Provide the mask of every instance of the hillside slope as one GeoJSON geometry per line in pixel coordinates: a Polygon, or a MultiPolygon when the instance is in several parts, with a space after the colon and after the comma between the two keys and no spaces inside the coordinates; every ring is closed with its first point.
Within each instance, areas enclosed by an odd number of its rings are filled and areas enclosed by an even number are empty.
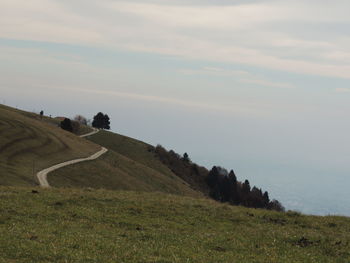
{"type": "MultiPolygon", "coordinates": [[[[37,184],[36,172],[58,163],[88,156],[100,150],[101,145],[111,150],[96,160],[73,165],[62,168],[48,174],[48,183],[54,187],[83,187],[102,188],[114,190],[119,189],[141,191],[161,191],[167,193],[194,196],[203,196],[198,192],[191,189],[187,183],[175,175],[152,154],[148,150],[149,145],[136,140],[105,131],[101,131],[95,135],[80,139],[77,135],[62,130],[58,126],[59,120],[46,117],[41,118],[39,115],[0,105],[0,185],[7,186],[24,186],[37,184]],[[92,142],[87,139],[97,142],[92,142]]],[[[86,132],[90,131],[86,128],[86,132]]]]}
{"type": "Polygon", "coordinates": [[[350,219],[341,217],[326,217],[306,216],[295,213],[281,213],[263,210],[229,206],[205,199],[196,199],[167,194],[100,190],[54,189],[45,190],[28,188],[12,188],[0,187],[0,262],[110,262],[132,263],[136,262],[163,263],[177,262],[202,263],[229,263],[236,262],[245,263],[258,262],[275,263],[279,262],[288,263],[303,262],[312,263],[331,262],[346,263],[350,261],[350,219]]]}
{"type": "Polygon", "coordinates": [[[167,193],[195,196],[202,196],[202,194],[194,190],[184,181],[173,173],[163,164],[149,150],[151,146],[137,140],[110,132],[102,131],[92,136],[86,138],[110,150],[104,156],[93,162],[87,162],[65,167],[50,174],[48,178],[52,186],[61,187],[86,187],[110,189],[134,190],[139,191],[159,191],[167,193]]]}
{"type": "Polygon", "coordinates": [[[42,169],[61,162],[69,160],[88,156],[99,150],[100,146],[84,139],[80,138],[57,127],[57,120],[46,117],[41,118],[38,115],[18,110],[8,107],[0,105],[0,185],[14,185],[18,186],[31,185],[37,185],[36,173],[42,169]]]}
{"type": "Polygon", "coordinates": [[[157,159],[153,153],[153,149],[154,147],[141,141],[125,136],[121,135],[111,132],[105,131],[101,131],[101,132],[90,137],[88,139],[95,143],[105,147],[125,156],[130,159],[138,162],[168,176],[173,176],[170,170],[157,159]]]}

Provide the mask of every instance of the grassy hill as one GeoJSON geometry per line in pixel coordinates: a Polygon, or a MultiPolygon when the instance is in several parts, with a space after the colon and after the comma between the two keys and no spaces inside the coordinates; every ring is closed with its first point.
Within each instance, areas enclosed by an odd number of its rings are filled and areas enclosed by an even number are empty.
{"type": "Polygon", "coordinates": [[[80,138],[57,127],[57,120],[46,117],[41,119],[39,115],[18,110],[1,105],[0,106],[0,185],[14,185],[18,186],[33,185],[37,185],[36,172],[41,170],[57,163],[69,160],[88,156],[100,149],[100,146],[84,139],[80,138]]]}
{"type": "Polygon", "coordinates": [[[134,160],[159,172],[167,175],[171,177],[173,176],[170,170],[159,161],[154,155],[152,151],[153,146],[147,144],[141,141],[136,140],[132,138],[114,133],[106,131],[102,131],[92,136],[88,137],[88,139],[95,143],[105,147],[125,156],[130,159],[134,160]]]}
{"type": "MultiPolygon", "coordinates": [[[[110,132],[102,131],[85,139],[64,131],[57,127],[59,120],[41,116],[0,105],[0,262],[141,262],[156,263],[185,262],[269,262],[350,262],[350,218],[329,216],[325,217],[307,216],[292,212],[285,213],[227,205],[203,198],[202,194],[194,189],[198,181],[178,177],[158,158],[153,147],[137,140],[110,132]],[[35,175],[37,171],[63,161],[87,156],[99,150],[101,146],[108,148],[108,152],[96,160],[66,167],[49,174],[48,181],[54,188],[44,190],[32,186],[37,184],[35,175]]],[[[80,132],[88,132],[89,128],[85,127],[80,132]]],[[[173,162],[171,158],[166,162],[173,162]]]]}
{"type": "MultiPolygon", "coordinates": [[[[79,137],[71,133],[64,131],[58,127],[59,119],[45,117],[41,118],[39,115],[0,105],[0,185],[7,186],[25,186],[37,184],[36,173],[41,170],[57,163],[77,158],[86,157],[99,150],[101,145],[109,149],[108,153],[94,161],[86,162],[66,167],[53,172],[48,175],[48,180],[51,186],[58,187],[84,187],[146,191],[159,191],[176,194],[195,196],[202,196],[199,192],[191,189],[187,183],[175,175],[152,154],[148,150],[149,145],[139,141],[109,132],[102,131],[91,137],[91,141],[79,137]]],[[[89,128],[83,126],[80,132],[89,132],[89,128]]]]}
{"type": "Polygon", "coordinates": [[[293,212],[283,213],[224,205],[205,199],[196,199],[159,193],[149,193],[99,190],[47,189],[0,187],[0,262],[31,262],[35,263],[46,262],[130,262],[168,263],[172,262],[227,263],[238,262],[242,263],[261,262],[271,263],[278,262],[290,263],[301,262],[315,263],[330,262],[350,262],[350,218],[328,216],[324,217],[306,216],[293,212]]]}
{"type": "Polygon", "coordinates": [[[160,162],[150,150],[152,146],[134,139],[107,131],[99,131],[101,132],[87,138],[96,143],[109,149],[109,152],[93,162],[87,162],[65,167],[55,171],[49,175],[49,180],[52,185],[58,187],[88,187],[110,189],[115,189],[145,191],[161,191],[167,193],[195,196],[202,196],[202,194],[194,190],[184,181],[171,172],[165,165],[160,162]]]}

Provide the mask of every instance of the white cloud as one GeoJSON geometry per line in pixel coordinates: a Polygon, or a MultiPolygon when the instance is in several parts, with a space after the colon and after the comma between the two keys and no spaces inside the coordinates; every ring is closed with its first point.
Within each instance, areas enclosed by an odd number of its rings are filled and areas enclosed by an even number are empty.
{"type": "Polygon", "coordinates": [[[327,76],[350,79],[350,47],[347,35],[340,30],[335,36],[329,37],[330,29],[325,29],[321,36],[314,38],[311,29],[313,25],[329,25],[335,27],[334,23],[338,23],[345,27],[350,24],[348,12],[350,5],[347,1],[338,0],[334,1],[257,1],[247,4],[222,5],[176,4],[176,1],[168,1],[164,4],[135,1],[80,1],[36,0],[24,2],[19,0],[2,0],[0,6],[0,37],[5,38],[44,41],[95,46],[179,56],[188,59],[196,59],[243,64],[271,69],[304,74],[327,76]],[[297,34],[287,29],[294,23],[304,23],[305,27],[297,34]],[[275,25],[287,25],[279,29],[275,25]]]}
{"type": "Polygon", "coordinates": [[[331,3],[314,2],[310,4],[300,1],[275,1],[235,5],[227,5],[223,6],[213,4],[208,6],[193,5],[187,6],[154,4],[138,2],[110,1],[105,5],[119,12],[132,13],[138,16],[144,17],[150,20],[158,21],[174,26],[198,27],[231,28],[244,28],[262,23],[288,21],[292,20],[296,21],[329,22],[349,22],[350,20],[347,10],[341,8],[348,8],[350,4],[343,2],[342,5],[331,3]]]}
{"type": "Polygon", "coordinates": [[[243,83],[249,84],[253,84],[257,86],[288,89],[296,87],[289,83],[285,83],[277,82],[265,79],[258,76],[242,70],[228,70],[220,68],[214,67],[204,67],[201,69],[194,70],[192,69],[186,69],[179,71],[186,75],[210,75],[222,77],[222,76],[229,77],[233,77],[237,81],[243,83]]]}

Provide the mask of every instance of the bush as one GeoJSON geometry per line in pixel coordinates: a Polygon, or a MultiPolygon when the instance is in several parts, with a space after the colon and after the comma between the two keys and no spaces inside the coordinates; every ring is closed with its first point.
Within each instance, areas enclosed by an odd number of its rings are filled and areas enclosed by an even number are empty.
{"type": "Polygon", "coordinates": [[[74,133],[78,133],[78,132],[80,129],[80,123],[76,121],[71,121],[72,131],[74,133]]]}
{"type": "Polygon", "coordinates": [[[277,200],[273,199],[275,200],[272,200],[269,204],[268,209],[277,211],[284,212],[285,210],[284,206],[277,200]]]}
{"type": "Polygon", "coordinates": [[[67,118],[65,118],[62,122],[61,120],[60,127],[63,129],[70,132],[73,132],[73,129],[71,120],[67,118]]]}

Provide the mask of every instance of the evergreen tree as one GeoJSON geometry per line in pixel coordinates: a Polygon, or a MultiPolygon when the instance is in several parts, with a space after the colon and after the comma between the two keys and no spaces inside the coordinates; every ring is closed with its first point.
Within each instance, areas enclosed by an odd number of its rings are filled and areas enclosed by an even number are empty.
{"type": "Polygon", "coordinates": [[[250,189],[250,184],[248,180],[244,180],[246,181],[243,183],[241,192],[242,194],[241,199],[241,203],[245,206],[249,207],[249,202],[251,187],[250,189]]]}
{"type": "Polygon", "coordinates": [[[223,176],[220,183],[221,197],[221,202],[229,202],[231,199],[232,194],[231,189],[230,180],[228,176],[223,176]]]}
{"type": "Polygon", "coordinates": [[[207,177],[207,181],[208,185],[210,188],[214,188],[218,183],[219,172],[216,166],[214,166],[210,171],[207,177]]]}
{"type": "Polygon", "coordinates": [[[220,177],[218,168],[215,166],[214,166],[209,173],[207,177],[207,183],[210,189],[209,195],[214,199],[220,201],[221,201],[221,197],[220,182],[220,177]]]}
{"type": "Polygon", "coordinates": [[[244,184],[243,182],[242,190],[244,194],[249,194],[251,190],[250,184],[248,180],[245,180],[244,184]]]}
{"type": "Polygon", "coordinates": [[[261,190],[254,186],[251,191],[249,196],[248,197],[248,206],[251,207],[258,208],[262,208],[263,206],[263,195],[261,190]]]}
{"type": "Polygon", "coordinates": [[[270,201],[268,192],[266,190],[264,194],[263,193],[263,198],[264,208],[267,208],[268,206],[270,201]]]}
{"type": "Polygon", "coordinates": [[[92,127],[93,125],[93,127],[102,129],[104,126],[104,114],[101,112],[98,113],[98,114],[93,117],[92,127]]]}
{"type": "Polygon", "coordinates": [[[239,194],[238,190],[237,179],[235,174],[233,170],[231,170],[228,176],[230,188],[230,201],[233,205],[234,204],[238,205],[240,202],[239,194]]]}
{"type": "Polygon", "coordinates": [[[105,129],[109,130],[110,128],[110,119],[108,115],[106,113],[104,116],[104,125],[103,129],[105,129]]]}

